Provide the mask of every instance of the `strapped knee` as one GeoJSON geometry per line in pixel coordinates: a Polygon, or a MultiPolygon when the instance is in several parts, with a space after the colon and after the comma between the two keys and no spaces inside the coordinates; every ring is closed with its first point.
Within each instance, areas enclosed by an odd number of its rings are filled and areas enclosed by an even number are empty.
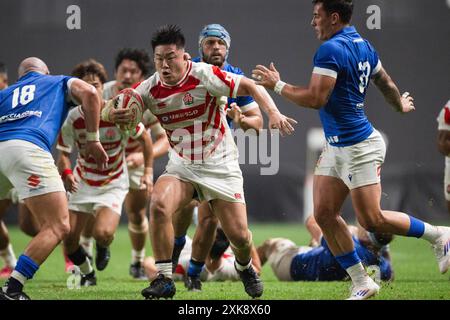
{"type": "Polygon", "coordinates": [[[128,228],[130,232],[138,234],[142,234],[147,232],[148,230],[148,218],[146,217],[144,217],[141,223],[142,224],[134,224],[130,222],[128,224],[128,228]]]}
{"type": "Polygon", "coordinates": [[[245,242],[240,245],[236,245],[230,241],[230,245],[232,248],[241,251],[239,250],[244,250],[250,248],[253,242],[252,241],[252,233],[249,229],[248,231],[248,237],[245,242]]]}

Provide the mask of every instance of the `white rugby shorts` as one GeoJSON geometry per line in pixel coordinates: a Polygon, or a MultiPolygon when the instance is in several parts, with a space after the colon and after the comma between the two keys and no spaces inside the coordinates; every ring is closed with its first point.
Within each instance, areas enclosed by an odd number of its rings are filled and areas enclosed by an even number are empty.
{"type": "Polygon", "coordinates": [[[30,142],[22,140],[8,140],[0,142],[0,152],[1,156],[0,167],[0,199],[7,199],[11,197],[11,189],[16,188],[20,200],[53,192],[65,192],[63,183],[52,156],[49,152],[30,142]]]}
{"type": "Polygon", "coordinates": [[[314,175],[329,176],[341,179],[347,186],[350,190],[367,185],[376,184],[380,182],[381,167],[384,161],[386,153],[386,145],[380,133],[376,130],[365,140],[352,146],[342,147],[334,147],[327,142],[317,163],[314,175]]]}

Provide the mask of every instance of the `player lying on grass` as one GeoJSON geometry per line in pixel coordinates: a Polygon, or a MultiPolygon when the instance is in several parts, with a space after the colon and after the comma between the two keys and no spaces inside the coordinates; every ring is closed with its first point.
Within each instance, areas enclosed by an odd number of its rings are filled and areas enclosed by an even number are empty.
{"type": "MultiPolygon", "coordinates": [[[[336,281],[348,279],[348,275],[335,258],[331,252],[313,216],[310,216],[307,221],[306,226],[312,237],[310,246],[298,246],[289,239],[281,238],[272,238],[268,239],[260,246],[256,248],[262,264],[269,263],[277,279],[281,281],[336,281]]],[[[394,235],[388,234],[374,233],[368,232],[361,227],[349,226],[355,248],[362,261],[363,265],[367,267],[375,265],[380,269],[380,274],[381,280],[393,280],[393,271],[390,260],[388,248],[388,244],[392,241],[394,235]]]]}
{"type": "MultiPolygon", "coordinates": [[[[235,260],[235,256],[229,245],[231,244],[221,228],[218,228],[216,232],[215,240],[206,260],[205,265],[202,269],[200,276],[200,281],[240,281],[239,274],[238,274],[234,266],[235,260]]],[[[192,251],[192,240],[186,235],[186,243],[181,253],[173,275],[173,280],[185,280],[185,286],[189,286],[186,282],[189,268],[191,269],[190,262],[192,251]]],[[[150,280],[154,279],[157,275],[157,271],[154,258],[150,256],[144,260],[144,268],[146,273],[150,280]]],[[[258,275],[261,271],[261,264],[255,247],[253,245],[251,252],[253,268],[258,275]]],[[[189,290],[192,291],[201,291],[201,288],[197,290],[189,290]]]]}

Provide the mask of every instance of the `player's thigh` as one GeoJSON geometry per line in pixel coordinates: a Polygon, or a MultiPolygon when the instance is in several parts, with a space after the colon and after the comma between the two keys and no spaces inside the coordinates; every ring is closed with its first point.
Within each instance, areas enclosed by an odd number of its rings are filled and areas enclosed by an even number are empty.
{"type": "Polygon", "coordinates": [[[8,199],[2,199],[4,200],[0,200],[0,219],[3,219],[4,215],[11,204],[11,201],[8,199]]]}
{"type": "Polygon", "coordinates": [[[32,197],[24,199],[25,204],[31,212],[36,219],[39,225],[44,228],[50,225],[61,224],[69,226],[69,215],[67,199],[65,192],[58,191],[56,192],[52,192],[32,197]]]}
{"type": "Polygon", "coordinates": [[[352,202],[355,213],[357,217],[360,222],[368,221],[372,221],[376,220],[379,215],[381,215],[381,209],[380,205],[381,195],[381,186],[380,182],[375,184],[369,185],[361,187],[351,190],[351,194],[352,202]]]}
{"type": "Polygon", "coordinates": [[[313,185],[313,192],[314,214],[316,220],[324,215],[338,215],[345,200],[349,193],[349,189],[341,179],[331,176],[315,175],[313,185]]]}
{"type": "Polygon", "coordinates": [[[216,216],[213,212],[210,203],[206,201],[204,201],[199,205],[198,212],[198,228],[205,230],[215,229],[218,225],[218,220],[216,216]]]}
{"type": "Polygon", "coordinates": [[[106,207],[97,208],[96,213],[94,230],[94,235],[109,236],[113,235],[116,230],[120,220],[120,215],[116,212],[110,208],[106,207]]]}
{"type": "Polygon", "coordinates": [[[241,237],[247,234],[248,228],[246,206],[243,202],[231,202],[219,199],[211,200],[212,209],[214,213],[218,218],[225,233],[230,239],[232,242],[232,237],[241,237]]]}
{"type": "Polygon", "coordinates": [[[79,239],[80,236],[82,232],[83,231],[92,215],[91,213],[81,212],[79,211],[69,210],[70,224],[71,232],[70,230],[69,237],[72,238],[79,239]]]}
{"type": "Polygon", "coordinates": [[[33,237],[38,233],[40,229],[40,225],[35,217],[25,204],[20,202],[18,205],[18,220],[20,228],[20,229],[28,235],[33,237]]]}
{"type": "Polygon", "coordinates": [[[194,193],[194,188],[191,183],[183,181],[177,178],[170,176],[161,176],[156,183],[153,190],[150,207],[151,211],[164,211],[172,214],[178,210],[182,209],[185,206],[192,200],[194,193]]]}

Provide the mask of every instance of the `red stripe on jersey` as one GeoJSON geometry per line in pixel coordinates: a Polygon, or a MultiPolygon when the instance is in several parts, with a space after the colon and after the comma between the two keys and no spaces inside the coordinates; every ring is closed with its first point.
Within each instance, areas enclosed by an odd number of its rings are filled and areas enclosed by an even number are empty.
{"type": "Polygon", "coordinates": [[[62,136],[61,131],[58,135],[58,145],[59,145],[65,148],[69,148],[64,142],[62,136]]]}
{"type": "MultiPolygon", "coordinates": [[[[73,127],[76,129],[86,129],[85,119],[80,117],[81,118],[77,118],[73,123],[73,127]]],[[[100,120],[99,128],[110,127],[115,127],[115,125],[113,123],[107,122],[100,120]]]]}
{"type": "Polygon", "coordinates": [[[84,172],[96,174],[101,175],[108,176],[112,173],[116,171],[123,165],[123,159],[113,168],[112,168],[105,170],[100,170],[84,166],[79,163],[79,164],[82,168],[84,172]]]}
{"type": "Polygon", "coordinates": [[[113,176],[109,177],[108,179],[102,180],[93,180],[87,179],[83,177],[81,171],[79,167],[76,167],[76,169],[80,177],[89,185],[94,187],[98,187],[103,186],[118,178],[123,173],[123,169],[119,172],[113,176]]]}
{"type": "Polygon", "coordinates": [[[202,104],[191,108],[182,109],[170,112],[157,115],[157,116],[159,120],[162,124],[170,124],[180,122],[197,118],[204,114],[206,111],[206,104],[202,104]]]}
{"type": "Polygon", "coordinates": [[[216,66],[212,66],[213,72],[216,76],[230,88],[230,92],[229,97],[232,97],[235,86],[235,82],[234,82],[233,78],[229,77],[226,73],[216,66]]]}
{"type": "Polygon", "coordinates": [[[172,87],[168,87],[164,86],[160,81],[157,85],[150,89],[150,93],[154,99],[163,99],[178,93],[183,93],[194,89],[200,84],[200,80],[192,76],[189,76],[186,82],[185,82],[179,86],[172,87]]]}
{"type": "Polygon", "coordinates": [[[445,118],[444,116],[445,122],[446,124],[450,124],[450,111],[449,107],[446,106],[445,109],[445,118]]]}
{"type": "Polygon", "coordinates": [[[131,86],[132,89],[136,89],[143,81],[139,81],[141,82],[138,82],[131,86]]]}
{"type": "MultiPolygon", "coordinates": [[[[121,150],[117,155],[110,157],[109,156],[108,164],[114,163],[119,157],[122,157],[123,151],[121,150]]],[[[85,158],[85,156],[80,154],[80,157],[83,158],[86,163],[95,164],[96,164],[95,160],[91,157],[88,159],[85,158]]]]}

